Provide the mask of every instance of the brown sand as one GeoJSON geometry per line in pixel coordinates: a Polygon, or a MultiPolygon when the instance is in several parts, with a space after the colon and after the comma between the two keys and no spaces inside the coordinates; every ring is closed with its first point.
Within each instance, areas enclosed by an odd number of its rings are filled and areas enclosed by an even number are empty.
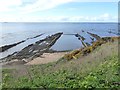
{"type": "Polygon", "coordinates": [[[66,54],[68,52],[59,52],[57,53],[45,53],[40,57],[38,57],[27,63],[24,65],[31,65],[44,64],[51,62],[54,62],[58,60],[66,54]]]}

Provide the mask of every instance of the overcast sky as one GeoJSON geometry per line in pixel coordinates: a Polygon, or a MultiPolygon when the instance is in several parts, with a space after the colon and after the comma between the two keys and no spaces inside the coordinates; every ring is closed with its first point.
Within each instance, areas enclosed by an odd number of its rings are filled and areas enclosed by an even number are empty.
{"type": "Polygon", "coordinates": [[[0,22],[117,22],[118,18],[118,1],[120,0],[0,0],[0,22]]]}

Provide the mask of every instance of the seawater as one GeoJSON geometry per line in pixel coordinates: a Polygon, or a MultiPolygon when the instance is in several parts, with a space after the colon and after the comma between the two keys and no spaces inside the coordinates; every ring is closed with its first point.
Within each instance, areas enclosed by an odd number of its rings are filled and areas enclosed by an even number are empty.
{"type": "Polygon", "coordinates": [[[78,49],[78,48],[82,47],[82,45],[78,38],[73,35],[65,35],[68,34],[75,34],[77,33],[85,37],[87,39],[84,41],[89,43],[91,42],[90,35],[86,33],[89,32],[90,32],[98,35],[102,37],[111,36],[117,36],[117,35],[112,33],[108,33],[108,31],[112,31],[113,32],[118,33],[118,24],[116,23],[21,23],[23,22],[15,23],[10,22],[8,23],[2,23],[4,22],[0,23],[0,46],[2,46],[12,44],[20,41],[25,40],[28,38],[30,38],[43,33],[45,34],[41,36],[36,38],[27,40],[27,41],[16,46],[4,52],[0,53],[0,56],[4,57],[15,52],[19,51],[30,44],[35,43],[35,42],[44,38],[49,35],[55,34],[55,33],[59,32],[63,32],[63,34],[57,42],[51,48],[51,49],[59,51],[68,50],[78,49]],[[81,31],[85,30],[84,31],[84,32],[81,31]]]}

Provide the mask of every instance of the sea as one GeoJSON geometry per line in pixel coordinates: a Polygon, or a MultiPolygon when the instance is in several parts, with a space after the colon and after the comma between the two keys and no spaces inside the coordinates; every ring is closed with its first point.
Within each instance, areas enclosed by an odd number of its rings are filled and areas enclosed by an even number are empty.
{"type": "Polygon", "coordinates": [[[0,54],[1,57],[0,58],[3,58],[15,52],[17,52],[21,50],[25,47],[36,42],[37,41],[43,39],[48,36],[52,35],[59,32],[63,32],[63,34],[51,48],[52,49],[58,51],[72,50],[77,49],[83,47],[81,41],[76,37],[72,34],[77,34],[77,33],[86,38],[85,41],[86,42],[91,43],[91,41],[90,37],[92,37],[86,32],[90,32],[98,35],[102,37],[113,36],[119,36],[117,35],[119,32],[118,27],[118,23],[111,23],[107,22],[102,23],[102,22],[97,23],[89,22],[82,23],[82,22],[77,23],[71,22],[63,22],[65,23],[57,22],[42,22],[38,23],[26,22],[1,22],[0,25],[0,47],[6,45],[8,45],[19,42],[23,40],[27,40],[25,42],[20,44],[1,53],[0,54]],[[39,37],[35,38],[33,38],[32,37],[42,34],[44,34],[39,37]],[[27,39],[30,38],[31,38],[33,39],[27,39]],[[108,33],[111,32],[113,33],[108,33]]]}

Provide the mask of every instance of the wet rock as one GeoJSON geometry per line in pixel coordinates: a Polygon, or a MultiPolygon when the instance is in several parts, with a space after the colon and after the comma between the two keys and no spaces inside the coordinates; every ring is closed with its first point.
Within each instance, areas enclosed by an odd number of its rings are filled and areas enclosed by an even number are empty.
{"type": "Polygon", "coordinates": [[[79,34],[75,34],[76,38],[77,36],[78,38],[81,42],[84,47],[87,47],[86,43],[84,43],[85,38],[79,34]]]}
{"type": "Polygon", "coordinates": [[[0,52],[3,52],[15,46],[24,42],[29,39],[33,39],[38,37],[44,34],[45,33],[38,35],[34,37],[28,38],[25,40],[20,41],[20,42],[8,45],[7,45],[0,47],[0,52]]]}
{"type": "Polygon", "coordinates": [[[97,40],[100,40],[102,38],[96,34],[90,33],[91,32],[86,32],[97,40]]]}
{"type": "Polygon", "coordinates": [[[23,60],[28,59],[26,60],[31,60],[37,57],[38,57],[49,50],[50,47],[55,44],[56,41],[60,38],[63,33],[57,33],[55,34],[50,36],[45,38],[45,39],[40,40],[36,42],[33,44],[31,44],[24,48],[20,51],[14,54],[10,55],[3,59],[1,60],[10,61],[14,59],[23,60]]]}
{"type": "Polygon", "coordinates": [[[87,42],[85,42],[87,46],[89,46],[91,45],[87,42]]]}
{"type": "Polygon", "coordinates": [[[3,52],[15,46],[24,42],[26,41],[24,40],[22,41],[20,41],[20,42],[9,45],[7,45],[0,47],[0,52],[3,52]]]}
{"type": "Polygon", "coordinates": [[[43,34],[37,35],[35,37],[27,38],[29,39],[33,39],[41,36],[45,33],[41,33],[43,34]]]}
{"type": "Polygon", "coordinates": [[[83,29],[82,32],[85,32],[83,29]]]}
{"type": "Polygon", "coordinates": [[[80,37],[84,42],[85,38],[79,34],[75,34],[76,38],[77,36],[80,41],[80,37]]]}
{"type": "Polygon", "coordinates": [[[111,33],[116,35],[120,35],[119,31],[117,34],[116,32],[108,31],[108,33],[111,33]]]}

